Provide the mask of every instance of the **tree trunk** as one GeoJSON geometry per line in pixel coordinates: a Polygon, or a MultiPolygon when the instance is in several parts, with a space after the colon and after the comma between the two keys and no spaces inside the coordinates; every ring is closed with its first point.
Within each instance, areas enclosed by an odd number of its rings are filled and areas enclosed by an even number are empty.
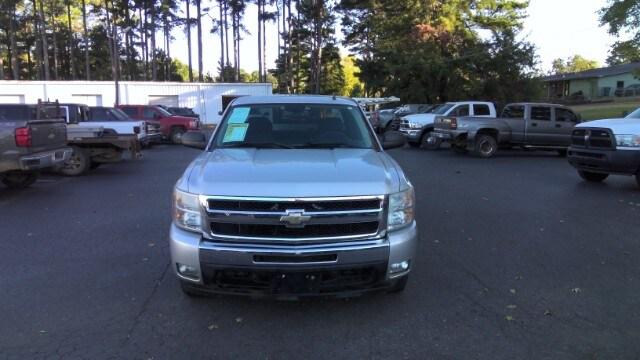
{"type": "Polygon", "coordinates": [[[44,15],[44,11],[43,4],[44,0],[40,0],[40,4],[38,16],[40,24],[41,25],[40,30],[42,49],[42,56],[44,71],[44,77],[46,81],[50,80],[49,56],[48,55],[48,45],[46,31],[46,23],[44,15]]]}
{"type": "Polygon", "coordinates": [[[17,53],[18,53],[18,49],[16,41],[15,26],[15,16],[16,18],[15,9],[15,3],[12,10],[9,28],[10,45],[11,49],[11,53],[10,58],[11,56],[10,64],[14,80],[19,80],[19,69],[17,53]]]}
{"type": "Polygon", "coordinates": [[[189,82],[193,82],[192,56],[191,30],[190,4],[190,0],[186,0],[186,25],[187,35],[188,57],[188,64],[189,82]]]}
{"type": "Polygon", "coordinates": [[[239,25],[237,21],[237,14],[233,10],[232,16],[233,38],[234,60],[235,78],[235,82],[240,82],[240,72],[239,70],[240,66],[239,51],[238,47],[239,41],[238,43],[239,33],[239,25]]]}
{"type": "MultiPolygon", "coordinates": [[[[262,70],[263,70],[261,82],[266,82],[267,69],[266,66],[266,20],[263,19],[262,24],[262,38],[263,36],[262,43],[262,70]]],[[[263,0],[263,8],[262,13],[265,14],[266,8],[265,10],[266,0],[263,0]]]]}
{"type": "Polygon", "coordinates": [[[220,0],[220,5],[219,10],[220,14],[219,29],[219,33],[221,49],[220,66],[221,71],[220,72],[220,79],[223,83],[226,81],[225,72],[225,46],[224,37],[226,33],[226,30],[224,26],[223,5],[223,0],[220,0]]]}
{"type": "Polygon", "coordinates": [[[224,2],[224,19],[225,39],[225,47],[226,59],[226,63],[225,67],[230,65],[229,54],[229,47],[228,26],[228,4],[226,0],[224,2]]]}
{"type": "Polygon", "coordinates": [[[114,44],[114,34],[111,26],[110,11],[108,3],[108,0],[105,0],[104,2],[106,13],[106,26],[107,40],[111,62],[112,78],[115,81],[117,77],[116,64],[116,58],[114,44]]]}
{"type": "Polygon", "coordinates": [[[150,7],[151,13],[151,27],[150,36],[151,46],[150,44],[151,58],[152,81],[157,81],[157,73],[156,50],[156,26],[155,19],[156,21],[155,9],[155,5],[153,0],[150,7]]]}
{"type": "Polygon", "coordinates": [[[198,52],[198,72],[199,70],[198,78],[199,82],[204,82],[203,65],[203,60],[202,37],[202,27],[201,16],[202,18],[201,9],[201,0],[196,0],[197,22],[197,30],[198,52]]]}
{"type": "Polygon", "coordinates": [[[258,17],[258,32],[257,36],[258,40],[258,82],[262,82],[262,76],[263,72],[262,63],[262,50],[263,52],[262,43],[262,28],[261,24],[263,20],[262,17],[262,0],[257,0],[258,12],[257,11],[258,17]]]}
{"type": "Polygon", "coordinates": [[[295,91],[295,87],[293,69],[293,55],[291,50],[292,48],[291,23],[291,0],[286,0],[287,2],[287,47],[286,66],[286,70],[288,85],[287,93],[291,94],[295,91]]]}
{"type": "Polygon", "coordinates": [[[53,64],[54,76],[55,80],[59,80],[58,63],[58,51],[57,42],[56,29],[55,18],[52,9],[50,15],[52,32],[53,50],[53,64]]]}
{"type": "Polygon", "coordinates": [[[35,43],[34,44],[35,48],[33,54],[33,64],[35,65],[37,74],[36,77],[39,80],[43,80],[43,72],[42,61],[40,60],[42,56],[42,51],[40,31],[40,24],[38,18],[38,5],[37,0],[33,0],[33,26],[35,43]]]}
{"type": "MultiPolygon", "coordinates": [[[[139,11],[140,24],[141,42],[141,56],[143,63],[144,75],[143,79],[148,81],[148,72],[149,74],[148,65],[148,54],[147,47],[148,49],[147,43],[148,39],[147,32],[147,16],[146,7],[144,13],[144,17],[142,14],[142,8],[140,8],[139,11]]],[[[146,6],[146,0],[144,4],[146,6]]]]}
{"type": "Polygon", "coordinates": [[[70,76],[71,80],[75,80],[76,78],[75,60],[74,45],[74,40],[72,28],[71,11],[71,1],[67,0],[66,4],[67,6],[67,19],[68,23],[69,47],[69,54],[70,72],[70,76]]]}
{"type": "Polygon", "coordinates": [[[83,29],[83,41],[84,45],[85,65],[85,76],[87,81],[91,80],[90,72],[89,51],[88,32],[87,28],[86,9],[86,1],[82,0],[82,7],[83,29]]]}

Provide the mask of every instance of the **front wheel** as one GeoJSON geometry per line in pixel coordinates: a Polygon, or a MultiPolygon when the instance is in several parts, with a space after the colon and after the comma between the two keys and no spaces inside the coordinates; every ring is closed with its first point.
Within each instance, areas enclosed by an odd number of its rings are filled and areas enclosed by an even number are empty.
{"type": "Polygon", "coordinates": [[[495,155],[496,151],[497,153],[498,145],[496,139],[490,135],[482,134],[477,136],[474,146],[474,155],[480,157],[485,158],[489,158],[495,155]]]}
{"type": "Polygon", "coordinates": [[[184,129],[180,128],[174,128],[171,133],[170,135],[170,139],[172,143],[177,144],[182,144],[182,136],[184,133],[185,132],[184,129]]]}
{"type": "Polygon", "coordinates": [[[605,180],[609,175],[610,174],[602,173],[598,173],[586,171],[578,171],[580,177],[585,180],[591,182],[601,182],[605,180]]]}
{"type": "Polygon", "coordinates": [[[5,175],[2,179],[2,183],[6,186],[11,189],[23,189],[28,187],[34,183],[38,179],[38,174],[34,172],[27,172],[18,171],[14,172],[11,172],[5,175]]]}
{"type": "Polygon", "coordinates": [[[423,135],[421,139],[422,147],[429,150],[435,150],[440,148],[442,141],[440,138],[435,138],[437,137],[432,136],[432,132],[428,132],[423,135]]]}
{"type": "Polygon", "coordinates": [[[58,171],[62,174],[66,176],[79,176],[87,172],[91,167],[91,161],[90,157],[89,152],[83,149],[79,148],[74,148],[70,158],[66,161],[58,171]]]}

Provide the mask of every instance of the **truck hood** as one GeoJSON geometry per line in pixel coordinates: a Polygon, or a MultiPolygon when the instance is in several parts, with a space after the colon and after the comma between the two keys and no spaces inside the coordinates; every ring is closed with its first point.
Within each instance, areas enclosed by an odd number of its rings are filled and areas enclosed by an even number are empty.
{"type": "Polygon", "coordinates": [[[402,117],[410,122],[412,122],[424,125],[431,124],[435,121],[434,120],[438,115],[430,113],[424,113],[420,114],[413,114],[402,117]]]}
{"type": "Polygon", "coordinates": [[[578,124],[575,128],[604,128],[611,129],[614,134],[640,134],[640,119],[632,118],[617,118],[615,119],[607,119],[591,121],[578,124]]]}
{"type": "Polygon", "coordinates": [[[195,159],[178,182],[177,187],[195,194],[232,196],[279,197],[315,197],[338,196],[377,195],[399,192],[401,180],[406,181],[397,164],[385,153],[367,149],[216,149],[211,152],[205,152],[195,159]]]}

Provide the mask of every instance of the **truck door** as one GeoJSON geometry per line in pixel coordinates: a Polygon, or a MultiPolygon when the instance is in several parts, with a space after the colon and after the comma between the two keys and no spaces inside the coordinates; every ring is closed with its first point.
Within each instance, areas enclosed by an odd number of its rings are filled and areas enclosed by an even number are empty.
{"type": "Polygon", "coordinates": [[[501,119],[508,124],[511,130],[511,141],[515,143],[523,143],[525,139],[525,107],[522,105],[513,104],[515,105],[509,105],[505,107],[502,113],[501,119]]]}
{"type": "Polygon", "coordinates": [[[571,143],[571,134],[575,126],[578,122],[578,118],[576,114],[568,108],[554,107],[555,113],[554,117],[555,121],[554,125],[556,130],[557,144],[562,146],[566,146],[568,147],[571,143]]]}
{"type": "Polygon", "coordinates": [[[526,132],[526,143],[530,145],[555,145],[556,137],[556,129],[552,120],[552,109],[548,106],[531,106],[529,109],[529,113],[526,132]]]}

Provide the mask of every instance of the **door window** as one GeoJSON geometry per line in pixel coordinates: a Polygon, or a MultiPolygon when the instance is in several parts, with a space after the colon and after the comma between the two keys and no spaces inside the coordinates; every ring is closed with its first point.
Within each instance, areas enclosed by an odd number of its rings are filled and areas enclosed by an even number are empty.
{"type": "Polygon", "coordinates": [[[512,105],[504,108],[502,115],[503,118],[512,118],[523,119],[524,117],[524,106],[522,105],[512,105]]]}
{"type": "Polygon", "coordinates": [[[156,113],[152,108],[146,107],[143,110],[143,118],[146,119],[154,119],[154,116],[156,113]]]}
{"type": "Polygon", "coordinates": [[[551,109],[550,107],[546,107],[534,106],[535,107],[531,107],[531,118],[532,120],[545,121],[550,121],[551,119],[551,109]]]}
{"type": "Polygon", "coordinates": [[[133,107],[124,107],[120,109],[130,117],[133,118],[137,118],[137,108],[133,107]]]}
{"type": "Polygon", "coordinates": [[[556,115],[556,121],[561,122],[577,122],[577,117],[571,110],[562,108],[557,108],[555,109],[556,115]]]}
{"type": "Polygon", "coordinates": [[[474,116],[490,116],[490,109],[488,105],[486,104],[474,104],[473,106],[474,116]]]}
{"type": "Polygon", "coordinates": [[[469,114],[469,105],[461,105],[457,107],[453,109],[453,110],[451,113],[452,116],[459,116],[457,117],[464,116],[468,116],[469,114]]]}
{"type": "Polygon", "coordinates": [[[617,81],[617,86],[615,87],[620,88],[624,88],[624,81],[617,81]]]}

